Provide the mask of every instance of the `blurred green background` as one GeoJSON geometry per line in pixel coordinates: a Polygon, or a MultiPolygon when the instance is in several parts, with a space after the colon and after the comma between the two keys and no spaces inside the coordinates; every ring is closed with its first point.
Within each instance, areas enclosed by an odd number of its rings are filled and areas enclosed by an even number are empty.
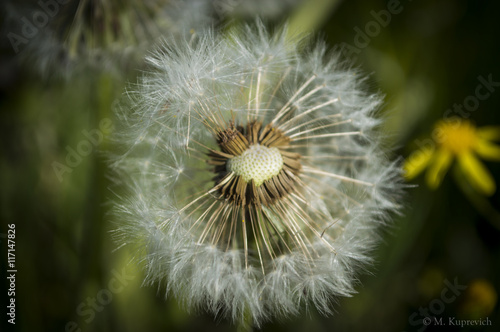
{"type": "MultiPolygon", "coordinates": [[[[64,331],[75,326],[84,331],[235,331],[237,327],[209,315],[185,312],[172,298],[164,299],[164,287],[142,286],[142,270],[130,262],[131,254],[125,250],[116,250],[109,233],[115,226],[107,215],[111,193],[103,154],[108,144],[106,139],[85,145],[89,152],[68,171],[54,172],[54,162],[64,164],[70,149],[77,149],[93,130],[100,129],[104,138],[112,131],[103,127],[102,119],[111,119],[112,102],[121,94],[127,80],[134,81],[141,67],[140,62],[117,73],[95,68],[47,78],[15,52],[6,36],[16,21],[9,5],[3,6],[3,31],[0,62],[1,157],[0,161],[1,225],[1,331],[64,331]],[[7,235],[8,224],[16,224],[16,326],[7,323],[7,235]]],[[[394,226],[385,232],[384,241],[375,253],[376,265],[361,278],[357,296],[337,299],[335,316],[324,318],[314,311],[286,321],[265,324],[262,331],[419,331],[423,330],[421,310],[428,310],[448,326],[429,326],[426,331],[500,331],[500,315],[497,297],[500,287],[500,192],[486,198],[463,190],[450,170],[438,190],[429,190],[421,176],[411,183],[404,200],[404,216],[395,216],[394,226]],[[458,319],[488,318],[492,326],[460,327],[447,325],[449,316],[458,319]]],[[[313,27],[331,48],[341,52],[369,75],[369,87],[386,95],[383,115],[387,120],[383,131],[396,157],[406,158],[419,148],[431,134],[435,122],[443,118],[446,111],[475,93],[481,76],[500,83],[500,5],[499,1],[463,0],[408,0],[399,2],[399,11],[380,21],[380,11],[391,9],[395,1],[357,0],[331,2],[318,0],[296,4],[292,1],[267,19],[268,26],[277,26],[290,17],[295,17],[294,26],[313,27]],[[324,9],[322,15],[306,12],[316,6],[324,9]]],[[[499,86],[469,116],[477,126],[500,125],[500,90],[499,86]]],[[[233,15],[228,11],[222,16],[212,7],[213,24],[220,26],[253,20],[252,13],[233,15]]],[[[486,166],[500,184],[500,163],[487,162],[486,166]]]]}

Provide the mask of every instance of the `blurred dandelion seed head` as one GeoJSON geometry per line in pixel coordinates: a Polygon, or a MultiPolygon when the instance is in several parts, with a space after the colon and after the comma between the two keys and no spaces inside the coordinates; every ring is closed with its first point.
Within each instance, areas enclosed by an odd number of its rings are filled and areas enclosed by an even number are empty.
{"type": "MultiPolygon", "coordinates": [[[[26,63],[32,66],[45,77],[56,76],[69,77],[76,72],[97,69],[120,75],[129,70],[138,69],[146,53],[161,37],[186,38],[205,27],[211,22],[209,2],[202,0],[192,0],[188,1],[174,0],[123,1],[113,0],[83,0],[65,3],[57,6],[45,25],[36,30],[36,36],[22,45],[22,55],[27,59],[26,63]]],[[[29,17],[40,8],[34,7],[25,11],[29,17]]]]}
{"type": "Polygon", "coordinates": [[[197,36],[188,43],[164,44],[149,59],[150,69],[126,94],[117,114],[121,124],[115,135],[116,152],[111,161],[126,190],[117,200],[115,209],[119,222],[116,234],[119,243],[139,246],[138,258],[145,264],[148,283],[161,282],[189,308],[200,308],[244,322],[249,316],[257,326],[267,319],[298,314],[303,306],[313,305],[324,314],[331,313],[334,296],[352,296],[359,270],[371,262],[370,253],[377,241],[379,227],[389,222],[389,213],[400,209],[397,200],[401,190],[400,170],[397,164],[388,160],[380,146],[380,134],[375,130],[381,121],[374,116],[381,103],[380,96],[367,94],[361,88],[360,77],[339,62],[335,55],[327,55],[324,45],[319,44],[304,55],[285,39],[286,32],[270,34],[259,23],[228,35],[221,35],[210,32],[197,36]]]}

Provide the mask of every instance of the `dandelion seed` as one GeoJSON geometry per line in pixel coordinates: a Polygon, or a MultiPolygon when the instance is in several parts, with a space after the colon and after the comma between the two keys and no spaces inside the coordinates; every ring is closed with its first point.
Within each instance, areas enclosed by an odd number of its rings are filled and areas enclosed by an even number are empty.
{"type": "Polygon", "coordinates": [[[380,148],[374,115],[381,102],[380,97],[363,93],[356,75],[342,67],[335,56],[327,57],[324,46],[320,45],[307,54],[301,54],[285,42],[286,33],[270,35],[259,25],[228,36],[217,36],[212,32],[198,37],[190,44],[161,47],[149,60],[151,68],[129,94],[118,113],[122,126],[115,136],[119,153],[112,159],[114,168],[123,178],[129,193],[116,203],[120,224],[116,232],[121,242],[139,245],[143,248],[139,256],[146,266],[148,283],[166,282],[168,292],[174,294],[189,307],[202,308],[241,322],[248,316],[256,326],[268,319],[296,314],[311,303],[323,313],[331,314],[333,297],[353,295],[358,268],[370,263],[369,253],[376,242],[379,226],[388,221],[388,213],[398,210],[397,199],[401,188],[399,168],[385,157],[380,148]],[[139,136],[159,138],[157,141],[137,140],[139,136]],[[140,164],[145,159],[152,161],[147,170],[140,164]]]}

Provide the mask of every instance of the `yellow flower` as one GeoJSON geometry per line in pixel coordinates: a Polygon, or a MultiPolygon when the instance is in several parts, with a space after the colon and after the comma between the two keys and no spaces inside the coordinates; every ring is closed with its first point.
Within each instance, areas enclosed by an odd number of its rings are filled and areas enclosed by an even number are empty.
{"type": "Polygon", "coordinates": [[[412,179],[427,168],[426,181],[429,187],[433,189],[437,188],[454,160],[458,160],[458,166],[472,187],[479,192],[485,195],[492,195],[496,189],[495,182],[491,174],[477,157],[487,160],[500,161],[500,147],[492,142],[500,139],[500,127],[485,127],[477,128],[470,121],[459,119],[454,119],[450,121],[441,121],[436,124],[433,133],[435,144],[421,149],[410,156],[405,163],[405,175],[408,180],[412,179]]]}

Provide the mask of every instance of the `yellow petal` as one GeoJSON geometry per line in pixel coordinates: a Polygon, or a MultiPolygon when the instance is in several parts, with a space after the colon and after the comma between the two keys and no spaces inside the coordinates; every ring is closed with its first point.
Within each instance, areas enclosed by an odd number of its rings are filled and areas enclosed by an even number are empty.
{"type": "Polygon", "coordinates": [[[471,153],[465,153],[459,156],[459,163],[463,172],[464,172],[470,183],[473,188],[479,192],[485,195],[491,195],[496,191],[496,186],[493,178],[489,171],[485,168],[483,164],[471,153]]]}
{"type": "Polygon", "coordinates": [[[500,146],[498,146],[487,141],[483,139],[478,139],[476,145],[477,143],[475,150],[483,159],[495,161],[500,161],[500,146]]]}
{"type": "Polygon", "coordinates": [[[432,189],[436,189],[440,184],[445,175],[448,170],[453,159],[453,154],[449,151],[444,149],[440,149],[435,153],[435,157],[432,164],[431,164],[427,173],[426,178],[428,186],[432,189]]]}
{"type": "Polygon", "coordinates": [[[407,180],[411,180],[421,173],[427,166],[432,158],[434,151],[434,147],[426,147],[413,152],[405,161],[404,166],[405,177],[407,180]]]}
{"type": "Polygon", "coordinates": [[[479,137],[483,139],[492,141],[496,141],[500,140],[500,126],[487,126],[483,127],[477,128],[477,133],[479,137]]]}

